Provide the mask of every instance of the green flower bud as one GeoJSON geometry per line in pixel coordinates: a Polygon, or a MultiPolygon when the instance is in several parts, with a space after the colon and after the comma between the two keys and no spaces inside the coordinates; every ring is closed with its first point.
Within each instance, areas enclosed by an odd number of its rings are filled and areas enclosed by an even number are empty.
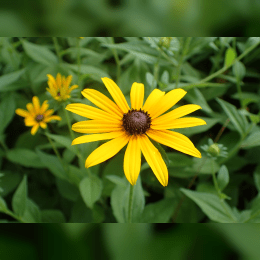
{"type": "Polygon", "coordinates": [[[220,149],[217,143],[212,144],[208,149],[207,152],[209,153],[213,156],[218,156],[220,152],[220,149]]]}

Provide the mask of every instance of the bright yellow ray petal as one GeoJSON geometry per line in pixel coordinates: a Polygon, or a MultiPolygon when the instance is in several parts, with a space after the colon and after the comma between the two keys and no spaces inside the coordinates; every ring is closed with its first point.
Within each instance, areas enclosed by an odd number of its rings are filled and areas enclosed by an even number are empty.
{"type": "Polygon", "coordinates": [[[106,77],[102,78],[101,78],[106,87],[111,95],[118,106],[122,111],[123,113],[127,113],[130,109],[124,96],[121,90],[114,81],[106,77]]]}
{"type": "Polygon", "coordinates": [[[36,116],[36,113],[32,103],[28,103],[27,105],[26,103],[26,107],[30,114],[34,117],[36,116]]]}
{"type": "Polygon", "coordinates": [[[133,135],[130,139],[125,153],[124,160],[124,172],[127,179],[131,184],[131,185],[135,185],[139,175],[141,166],[141,150],[140,141],[138,136],[133,135]]]}
{"type": "Polygon", "coordinates": [[[123,131],[120,131],[116,132],[106,133],[98,134],[94,134],[81,136],[73,140],[72,145],[80,144],[85,143],[93,142],[101,140],[113,139],[118,137],[124,134],[124,132],[123,131]]]}
{"type": "Polygon", "coordinates": [[[59,89],[61,88],[62,80],[61,75],[59,72],[56,77],[56,82],[58,90],[59,89]]]}
{"type": "Polygon", "coordinates": [[[31,134],[34,135],[35,135],[39,127],[39,124],[38,123],[34,125],[31,130],[31,134]]]}
{"type": "Polygon", "coordinates": [[[44,122],[40,122],[40,127],[44,129],[46,129],[47,128],[47,124],[44,122]]]}
{"type": "Polygon", "coordinates": [[[144,111],[149,113],[150,108],[154,106],[155,106],[155,105],[164,95],[166,93],[158,89],[154,89],[150,94],[147,99],[143,107],[143,109],[144,111]]]}
{"type": "Polygon", "coordinates": [[[52,75],[48,74],[47,73],[48,81],[49,82],[47,82],[51,90],[53,88],[56,89],[57,89],[56,81],[54,77],[52,75]]]}
{"type": "Polygon", "coordinates": [[[72,130],[81,133],[104,133],[109,132],[122,131],[122,123],[120,122],[113,122],[101,120],[87,120],[89,121],[84,121],[78,122],[72,125],[72,130]]]}
{"type": "Polygon", "coordinates": [[[161,116],[154,119],[153,118],[153,123],[154,125],[167,123],[175,119],[182,117],[195,111],[202,108],[198,105],[191,104],[187,105],[184,105],[177,108],[161,116]]]}
{"type": "Polygon", "coordinates": [[[62,119],[60,116],[54,115],[52,116],[45,117],[43,121],[47,123],[53,120],[56,120],[61,121],[62,119]]]}
{"type": "Polygon", "coordinates": [[[104,111],[94,107],[87,105],[79,103],[74,103],[66,106],[66,110],[70,111],[81,116],[91,119],[95,119],[114,120],[118,121],[119,119],[112,114],[112,115],[104,111]]]}
{"type": "Polygon", "coordinates": [[[68,89],[70,84],[71,84],[72,79],[72,75],[69,75],[65,80],[64,85],[66,89],[68,89]]]}
{"type": "Polygon", "coordinates": [[[43,113],[44,118],[48,117],[54,113],[54,110],[52,109],[47,110],[44,114],[43,113]]]}
{"type": "Polygon", "coordinates": [[[49,101],[45,100],[42,105],[40,110],[40,114],[44,114],[48,108],[49,107],[48,102],[49,101]]]}
{"type": "Polygon", "coordinates": [[[77,86],[79,85],[74,85],[70,87],[68,92],[71,93],[71,91],[79,87],[77,86]]]}
{"type": "Polygon", "coordinates": [[[183,135],[179,133],[167,130],[153,130],[151,129],[146,132],[149,137],[154,140],[162,144],[170,147],[183,153],[185,153],[191,155],[195,157],[201,158],[201,153],[198,151],[190,140],[190,139],[183,135]]]}
{"type": "Polygon", "coordinates": [[[158,129],[156,130],[165,129],[170,129],[185,128],[197,126],[202,125],[206,125],[206,122],[203,120],[199,118],[190,117],[187,117],[183,118],[176,119],[170,120],[168,120],[162,123],[157,123],[157,124],[153,122],[151,126],[152,129],[158,129]]]}
{"type": "Polygon", "coordinates": [[[172,90],[160,99],[160,102],[153,106],[149,109],[149,113],[152,119],[153,119],[159,116],[165,112],[177,103],[187,92],[185,90],[178,88],[180,89],[176,89],[172,90]]]}
{"type": "Polygon", "coordinates": [[[131,108],[134,109],[138,109],[136,110],[142,109],[144,96],[144,85],[140,83],[135,83],[137,82],[133,83],[130,94],[131,104],[131,108]]]}
{"type": "Polygon", "coordinates": [[[122,112],[117,105],[106,96],[100,92],[96,90],[92,89],[86,89],[81,92],[84,97],[88,99],[97,106],[110,114],[112,114],[116,117],[122,120],[123,114],[122,112]]]}
{"type": "Polygon", "coordinates": [[[29,116],[30,117],[26,117],[24,120],[25,125],[28,126],[34,126],[36,123],[37,125],[37,123],[33,117],[29,116]]]}
{"type": "Polygon", "coordinates": [[[168,171],[165,163],[160,153],[151,142],[146,135],[141,135],[143,136],[139,136],[141,146],[141,150],[148,164],[149,164],[155,175],[159,181],[163,186],[167,186],[168,182],[168,171]]]}
{"type": "Polygon", "coordinates": [[[127,135],[123,135],[119,137],[107,142],[96,149],[89,155],[86,161],[85,166],[88,168],[92,166],[96,165],[103,162],[107,160],[116,154],[126,145],[130,138],[131,137],[127,135]]]}
{"type": "Polygon", "coordinates": [[[32,99],[33,104],[36,115],[37,114],[41,113],[40,112],[40,105],[39,98],[36,96],[35,95],[32,99]]]}
{"type": "Polygon", "coordinates": [[[15,113],[20,116],[25,117],[31,116],[29,115],[31,114],[27,111],[23,109],[18,108],[18,109],[15,110],[15,113]]]}

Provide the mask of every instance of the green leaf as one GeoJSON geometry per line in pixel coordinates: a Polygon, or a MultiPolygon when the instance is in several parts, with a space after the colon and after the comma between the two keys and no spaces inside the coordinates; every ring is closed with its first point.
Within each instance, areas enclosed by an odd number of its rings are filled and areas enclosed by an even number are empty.
{"type": "Polygon", "coordinates": [[[37,204],[30,199],[27,199],[26,208],[25,212],[24,213],[22,218],[25,222],[30,223],[40,223],[41,221],[41,213],[37,204]]]}
{"type": "Polygon", "coordinates": [[[0,104],[0,133],[3,133],[5,129],[8,125],[12,119],[15,113],[15,106],[16,106],[13,94],[8,94],[10,95],[5,95],[0,104]]]}
{"type": "Polygon", "coordinates": [[[225,55],[225,63],[224,63],[225,65],[223,66],[227,67],[231,65],[236,58],[236,54],[237,55],[235,50],[232,48],[228,48],[225,55]]]}
{"type": "Polygon", "coordinates": [[[221,191],[228,185],[229,181],[229,173],[227,167],[224,165],[222,165],[219,170],[217,177],[217,180],[219,188],[221,191]]]}
{"type": "Polygon", "coordinates": [[[1,196],[4,197],[13,191],[21,181],[22,177],[20,174],[15,171],[14,172],[10,171],[3,171],[4,174],[1,178],[0,183],[0,187],[4,189],[3,190],[1,193],[1,196]]]}
{"type": "Polygon", "coordinates": [[[59,160],[56,156],[47,154],[37,149],[36,151],[39,157],[42,164],[47,168],[48,168],[53,175],[61,179],[67,179],[67,175],[65,171],[63,166],[59,160]]]}
{"type": "Polygon", "coordinates": [[[12,200],[12,207],[14,212],[19,216],[23,216],[25,212],[27,205],[27,178],[25,174],[22,181],[20,184],[14,194],[12,200]]]}
{"type": "Polygon", "coordinates": [[[44,210],[40,212],[42,213],[41,214],[42,222],[45,223],[65,223],[66,221],[66,220],[63,214],[60,210],[44,210]]]}
{"type": "Polygon", "coordinates": [[[237,78],[240,80],[242,80],[244,77],[246,73],[246,69],[245,65],[241,62],[240,61],[236,61],[232,67],[232,71],[233,73],[236,77],[237,78]]]}
{"type": "Polygon", "coordinates": [[[216,195],[209,193],[199,192],[193,191],[186,189],[181,188],[181,191],[188,197],[195,202],[208,217],[212,220],[221,223],[234,223],[238,222],[237,219],[229,205],[224,201],[223,201],[216,195]]]}
{"type": "Polygon", "coordinates": [[[13,72],[0,76],[0,92],[2,91],[6,91],[8,86],[17,81],[21,76],[22,75],[25,73],[25,69],[23,69],[13,72]]]}
{"type": "Polygon", "coordinates": [[[26,53],[30,58],[39,63],[49,66],[53,64],[57,64],[58,62],[58,60],[55,54],[50,51],[47,47],[32,43],[25,40],[23,40],[22,43],[24,49],[26,53]]]}
{"type": "Polygon", "coordinates": [[[8,209],[5,201],[1,196],[0,198],[0,212],[6,212],[8,209]]]}
{"type": "Polygon", "coordinates": [[[39,158],[38,154],[31,150],[27,149],[20,148],[16,148],[7,151],[6,155],[9,161],[19,164],[26,167],[40,168],[44,168],[44,164],[39,160],[39,158]]]}
{"type": "Polygon", "coordinates": [[[70,138],[60,135],[56,135],[48,133],[45,134],[48,136],[56,142],[62,145],[68,149],[76,154],[77,152],[76,148],[74,148],[76,147],[71,145],[72,142],[70,138]]]}
{"type": "Polygon", "coordinates": [[[61,196],[67,199],[67,200],[74,201],[74,202],[78,200],[80,194],[79,193],[78,187],[72,184],[67,181],[65,181],[61,179],[57,178],[56,180],[56,184],[59,192],[61,196]]]}
{"type": "Polygon", "coordinates": [[[102,182],[97,176],[93,175],[92,176],[84,178],[80,183],[79,186],[80,192],[83,199],[87,207],[92,208],[94,204],[101,196],[102,191],[103,187],[102,182]]]}
{"type": "Polygon", "coordinates": [[[241,144],[241,148],[246,149],[252,148],[253,147],[260,146],[260,130],[257,130],[253,132],[248,136],[247,137],[241,144]]]}
{"type": "Polygon", "coordinates": [[[168,198],[169,199],[164,199],[159,201],[155,203],[149,203],[144,209],[141,220],[142,223],[168,223],[172,215],[176,205],[176,201],[168,198]]]}
{"type": "Polygon", "coordinates": [[[225,101],[218,98],[216,98],[217,102],[221,105],[222,108],[225,112],[236,129],[240,134],[242,136],[244,136],[248,127],[248,123],[246,117],[238,112],[237,108],[233,105],[225,101]]]}

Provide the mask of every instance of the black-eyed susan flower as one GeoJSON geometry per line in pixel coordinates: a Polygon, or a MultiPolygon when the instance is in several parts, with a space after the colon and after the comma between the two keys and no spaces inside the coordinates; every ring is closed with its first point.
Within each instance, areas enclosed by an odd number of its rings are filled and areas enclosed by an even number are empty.
{"type": "Polygon", "coordinates": [[[35,135],[39,127],[46,129],[47,125],[46,123],[47,123],[53,120],[61,120],[61,117],[56,115],[52,115],[54,111],[53,109],[48,109],[49,105],[47,104],[47,100],[43,102],[42,106],[40,106],[40,104],[39,100],[37,96],[32,97],[32,103],[28,103],[26,106],[28,111],[19,108],[14,112],[19,115],[25,118],[24,121],[26,126],[31,127],[32,127],[31,132],[32,135],[35,135]]]}
{"type": "Polygon", "coordinates": [[[59,72],[56,77],[56,81],[55,79],[52,75],[48,74],[47,73],[48,81],[48,86],[50,87],[45,89],[52,95],[52,96],[55,100],[60,101],[64,101],[70,98],[71,96],[71,91],[79,87],[77,86],[79,85],[74,85],[70,87],[69,87],[71,83],[72,79],[72,75],[70,75],[66,78],[65,76],[61,76],[61,75],[59,72]]]}
{"type": "Polygon", "coordinates": [[[102,80],[115,102],[115,103],[101,93],[93,89],[84,89],[81,94],[95,104],[98,108],[83,104],[69,104],[65,109],[92,120],[74,123],[71,129],[77,132],[91,134],[78,137],[72,141],[73,145],[101,140],[112,139],[99,147],[90,154],[86,160],[85,166],[90,167],[98,164],[110,158],[120,151],[128,143],[124,158],[124,171],[127,179],[133,186],[136,182],[140,171],[141,163],[141,153],[142,153],[159,181],[165,187],[168,183],[168,171],[165,163],[159,151],[152,143],[149,138],[155,141],[179,151],[196,157],[201,158],[201,154],[187,137],[179,133],[168,130],[170,129],[190,127],[207,124],[204,120],[198,118],[182,117],[202,107],[191,104],[182,106],[164,114],[167,111],[179,101],[187,93],[182,89],[174,89],[166,94],[158,89],[154,89],[149,96],[144,104],[144,85],[140,83],[133,83],[130,94],[131,104],[131,110],[126,100],[120,89],[114,81],[108,78],[102,78],[102,80]]]}

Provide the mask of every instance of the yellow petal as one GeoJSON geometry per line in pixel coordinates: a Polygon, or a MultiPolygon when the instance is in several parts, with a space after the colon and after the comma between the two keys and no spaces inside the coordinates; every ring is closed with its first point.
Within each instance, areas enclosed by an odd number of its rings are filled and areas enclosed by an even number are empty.
{"type": "Polygon", "coordinates": [[[134,109],[138,109],[136,110],[142,109],[144,96],[144,85],[140,83],[136,83],[135,81],[132,86],[130,95],[131,103],[131,108],[134,109]]]}
{"type": "Polygon", "coordinates": [[[44,118],[48,117],[54,113],[54,110],[52,109],[47,110],[44,114],[43,113],[44,118]]]}
{"type": "Polygon", "coordinates": [[[113,139],[118,137],[124,134],[124,132],[122,131],[117,131],[119,132],[115,132],[107,133],[97,134],[87,135],[81,136],[73,140],[72,145],[80,144],[85,143],[93,142],[101,140],[113,139]]]}
{"type": "Polygon", "coordinates": [[[185,90],[178,88],[180,89],[176,89],[172,90],[160,99],[160,102],[157,102],[157,104],[151,107],[149,111],[149,113],[152,119],[157,117],[164,113],[165,112],[177,103],[187,92],[185,90]]]}
{"type": "Polygon", "coordinates": [[[87,120],[89,121],[84,121],[78,122],[72,125],[72,130],[81,133],[104,133],[109,132],[122,131],[122,125],[121,121],[120,123],[101,120],[87,120]]]}
{"type": "Polygon", "coordinates": [[[34,96],[32,99],[33,104],[34,108],[36,114],[40,114],[40,104],[39,100],[37,96],[34,96]]]}
{"type": "Polygon", "coordinates": [[[86,89],[81,92],[84,97],[88,99],[97,106],[110,114],[112,114],[116,117],[122,120],[123,114],[122,112],[116,104],[103,94],[100,92],[96,90],[92,89],[86,89]]]}
{"type": "Polygon", "coordinates": [[[57,94],[57,90],[56,90],[53,88],[46,88],[46,90],[50,93],[53,98],[55,98],[57,94]]]}
{"type": "Polygon", "coordinates": [[[163,186],[167,186],[168,182],[168,171],[165,163],[160,153],[151,142],[146,135],[142,135],[138,137],[140,138],[141,150],[148,164],[149,164],[155,175],[159,181],[163,186]]]}
{"type": "Polygon", "coordinates": [[[131,185],[135,185],[139,175],[141,166],[141,149],[139,137],[132,135],[130,139],[125,153],[124,160],[124,172],[127,179],[131,184],[131,185]]]}
{"type": "Polygon", "coordinates": [[[74,85],[70,87],[68,92],[71,93],[71,91],[79,87],[77,86],[79,85],[74,85]]]}
{"type": "Polygon", "coordinates": [[[32,103],[29,103],[26,105],[27,109],[32,116],[35,117],[36,115],[36,113],[32,103]]]}
{"type": "Polygon", "coordinates": [[[102,78],[101,78],[106,87],[116,103],[123,113],[127,113],[130,109],[124,96],[121,90],[114,81],[106,77],[102,78]]]}
{"type": "Polygon", "coordinates": [[[49,107],[48,102],[49,101],[45,100],[42,105],[40,110],[40,114],[44,114],[48,108],[49,107]]]}
{"type": "Polygon", "coordinates": [[[59,72],[56,77],[56,82],[58,90],[59,89],[61,88],[62,80],[61,75],[59,72]]]}
{"type": "Polygon", "coordinates": [[[47,128],[47,124],[44,122],[40,122],[40,127],[44,129],[46,129],[47,128]]]}
{"type": "Polygon", "coordinates": [[[18,109],[15,110],[15,113],[20,116],[25,117],[31,116],[29,115],[31,114],[27,111],[23,109],[18,108],[18,109]]]}
{"type": "Polygon", "coordinates": [[[110,120],[114,120],[118,121],[119,119],[115,117],[112,116],[115,114],[112,114],[112,115],[104,111],[94,107],[87,105],[79,103],[74,103],[66,106],[66,110],[70,111],[81,116],[91,119],[99,119],[110,120]]]}
{"type": "Polygon", "coordinates": [[[37,123],[33,117],[29,116],[30,117],[26,117],[24,120],[26,126],[34,126],[36,123],[37,125],[37,123]]]}
{"type": "Polygon", "coordinates": [[[53,89],[53,88],[57,90],[57,87],[56,82],[53,76],[49,74],[47,74],[48,79],[48,83],[47,81],[49,87],[51,88],[49,89],[53,89]]]}
{"type": "Polygon", "coordinates": [[[149,113],[150,108],[156,105],[157,102],[164,96],[165,92],[162,92],[162,91],[158,89],[154,89],[150,94],[147,99],[143,107],[143,109],[144,111],[149,113]]]}
{"type": "Polygon", "coordinates": [[[198,151],[190,140],[190,139],[183,135],[179,133],[167,130],[153,130],[151,129],[146,132],[149,137],[154,140],[162,144],[170,147],[183,153],[191,155],[195,157],[201,158],[201,153],[198,151]]]}
{"type": "Polygon", "coordinates": [[[38,123],[34,125],[31,130],[31,134],[34,135],[35,135],[35,134],[37,131],[39,127],[39,124],[38,123]]]}
{"type": "Polygon", "coordinates": [[[103,144],[92,152],[87,159],[85,165],[87,168],[98,164],[103,162],[107,160],[116,154],[126,145],[130,138],[131,137],[127,135],[123,135],[119,137],[107,142],[108,143],[103,144]]]}
{"type": "Polygon", "coordinates": [[[55,115],[51,116],[49,116],[44,118],[44,122],[48,123],[49,122],[53,120],[57,120],[60,121],[63,119],[59,116],[55,115]]]}
{"type": "Polygon", "coordinates": [[[161,116],[154,119],[153,118],[153,123],[154,125],[167,123],[175,119],[182,117],[195,111],[202,108],[198,105],[190,104],[186,105],[184,105],[177,108],[161,116]]]}
{"type": "Polygon", "coordinates": [[[206,125],[206,122],[203,120],[198,118],[190,117],[187,117],[183,118],[176,119],[170,120],[168,120],[162,123],[158,123],[156,124],[153,122],[151,126],[152,129],[158,129],[156,130],[165,129],[170,129],[185,128],[197,126],[202,125],[206,125]]]}
{"type": "Polygon", "coordinates": [[[72,79],[72,75],[69,75],[65,80],[64,84],[66,88],[67,89],[68,89],[70,84],[71,84],[72,79]]]}

